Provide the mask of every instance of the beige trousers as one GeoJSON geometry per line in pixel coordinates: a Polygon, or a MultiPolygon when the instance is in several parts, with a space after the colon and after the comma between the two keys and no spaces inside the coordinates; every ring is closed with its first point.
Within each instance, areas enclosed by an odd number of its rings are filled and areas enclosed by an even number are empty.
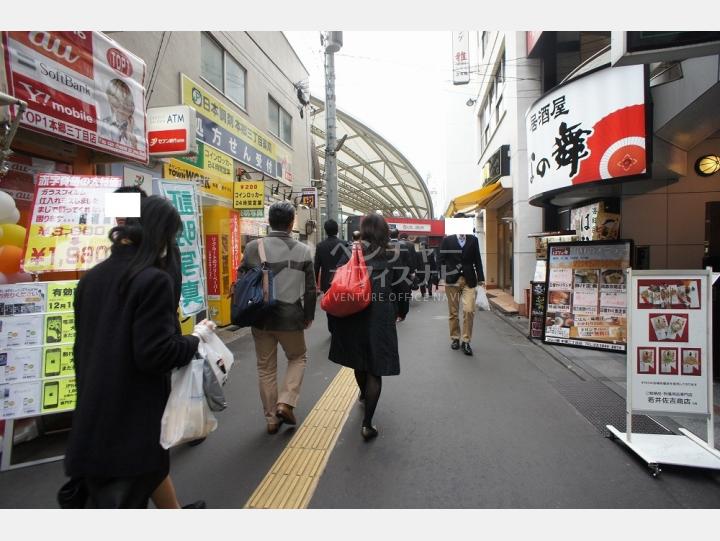
{"type": "Polygon", "coordinates": [[[467,286],[465,279],[461,276],[455,284],[446,284],[445,288],[449,309],[449,327],[451,340],[459,339],[463,342],[471,342],[474,317],[476,308],[475,304],[476,298],[476,288],[471,288],[467,286]],[[460,333],[459,312],[459,305],[462,300],[463,318],[462,337],[460,333]]]}
{"type": "Polygon", "coordinates": [[[304,331],[266,331],[252,327],[252,333],[254,340],[256,353],[260,395],[267,423],[279,423],[280,419],[275,415],[277,403],[284,403],[295,408],[298,400],[303,379],[307,359],[304,331]],[[279,391],[277,381],[277,348],[278,342],[282,347],[288,360],[288,364],[284,380],[279,391]]]}

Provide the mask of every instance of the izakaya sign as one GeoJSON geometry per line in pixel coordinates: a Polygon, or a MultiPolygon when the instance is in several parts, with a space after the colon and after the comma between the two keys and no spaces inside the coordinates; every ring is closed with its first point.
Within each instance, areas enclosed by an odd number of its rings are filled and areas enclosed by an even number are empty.
{"type": "Polygon", "coordinates": [[[645,84],[644,66],[629,66],[603,69],[562,86],[542,97],[527,111],[526,124],[529,164],[529,197],[574,185],[602,180],[644,174],[647,170],[645,84]]]}
{"type": "Polygon", "coordinates": [[[146,67],[144,62],[101,33],[88,31],[60,32],[38,31],[25,32],[2,32],[9,91],[16,97],[27,102],[28,107],[19,121],[25,127],[114,155],[145,163],[148,161],[145,120],[145,99],[144,80],[146,67]]]}

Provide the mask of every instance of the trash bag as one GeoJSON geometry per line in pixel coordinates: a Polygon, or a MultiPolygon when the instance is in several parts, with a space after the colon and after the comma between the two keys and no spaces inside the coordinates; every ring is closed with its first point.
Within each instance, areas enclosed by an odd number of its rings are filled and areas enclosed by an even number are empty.
{"type": "Polygon", "coordinates": [[[476,305],[479,310],[490,311],[490,306],[487,294],[485,288],[482,286],[478,286],[476,289],[476,305]]]}
{"type": "Polygon", "coordinates": [[[217,420],[210,410],[203,389],[203,367],[205,360],[201,358],[195,358],[187,365],[176,370],[172,374],[172,388],[161,422],[161,432],[160,443],[163,448],[168,449],[188,441],[204,438],[217,428],[217,420]]]}

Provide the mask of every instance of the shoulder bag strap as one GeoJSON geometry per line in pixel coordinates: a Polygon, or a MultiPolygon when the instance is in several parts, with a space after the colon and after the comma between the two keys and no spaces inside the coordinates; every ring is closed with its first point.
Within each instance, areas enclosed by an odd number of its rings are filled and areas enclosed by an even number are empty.
{"type": "Polygon", "coordinates": [[[258,242],[258,250],[260,259],[262,264],[266,263],[266,258],[263,239],[259,239],[258,242]]]}
{"type": "Polygon", "coordinates": [[[263,239],[258,239],[258,250],[261,261],[263,267],[262,272],[262,281],[263,299],[264,303],[269,303],[269,271],[266,267],[266,256],[265,252],[263,239]]]}

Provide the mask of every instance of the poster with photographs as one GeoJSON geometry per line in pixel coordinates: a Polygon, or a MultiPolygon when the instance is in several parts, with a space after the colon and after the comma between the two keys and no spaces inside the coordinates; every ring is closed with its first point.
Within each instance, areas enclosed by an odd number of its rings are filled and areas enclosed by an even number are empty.
{"type": "Polygon", "coordinates": [[[635,271],[630,274],[629,294],[630,302],[629,327],[632,344],[628,349],[628,378],[633,411],[673,414],[698,414],[707,415],[712,405],[710,394],[708,335],[710,329],[708,312],[711,301],[708,297],[711,275],[698,271],[664,271],[668,275],[655,271],[635,271]]]}
{"type": "Polygon", "coordinates": [[[589,242],[552,243],[548,245],[547,297],[548,301],[545,317],[544,342],[551,343],[625,352],[627,317],[625,271],[630,265],[631,241],[598,241],[589,242]]]}
{"type": "Polygon", "coordinates": [[[60,282],[25,283],[0,286],[0,391],[0,419],[13,419],[74,409],[75,393],[73,347],[75,332],[73,302],[77,281],[64,281],[60,282]]]}

